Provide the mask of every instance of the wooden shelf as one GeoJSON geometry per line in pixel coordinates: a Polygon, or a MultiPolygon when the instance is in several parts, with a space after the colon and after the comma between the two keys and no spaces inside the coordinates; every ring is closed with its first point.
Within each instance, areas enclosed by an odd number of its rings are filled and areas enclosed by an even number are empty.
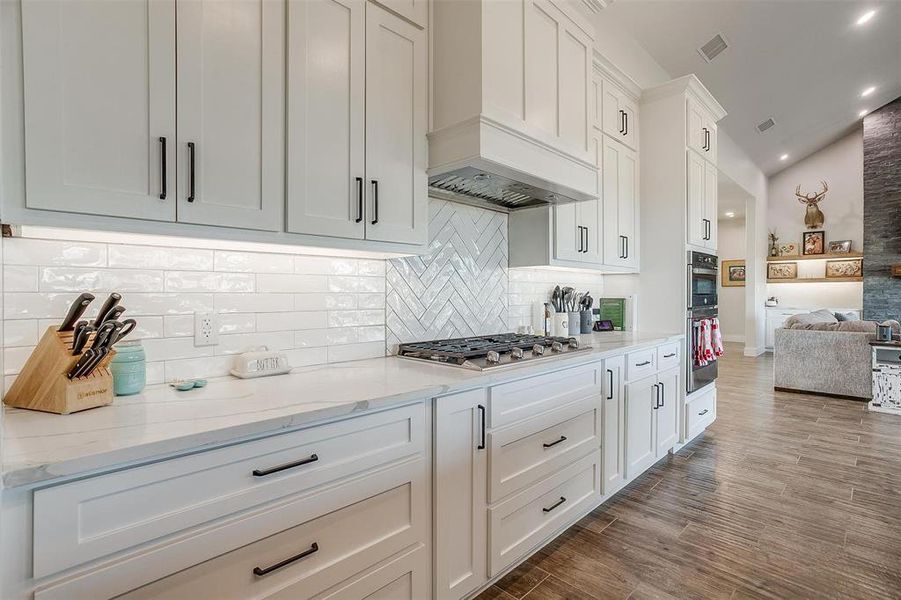
{"type": "Polygon", "coordinates": [[[767,279],[767,283],[772,283],[776,284],[785,283],[813,283],[836,282],[862,282],[864,277],[860,277],[849,277],[819,278],[806,278],[784,279],[767,279]]]}
{"type": "Polygon", "coordinates": [[[767,262],[792,262],[810,260],[817,260],[850,259],[863,258],[863,252],[851,252],[849,253],[829,253],[814,255],[795,255],[789,256],[767,257],[767,262]]]}

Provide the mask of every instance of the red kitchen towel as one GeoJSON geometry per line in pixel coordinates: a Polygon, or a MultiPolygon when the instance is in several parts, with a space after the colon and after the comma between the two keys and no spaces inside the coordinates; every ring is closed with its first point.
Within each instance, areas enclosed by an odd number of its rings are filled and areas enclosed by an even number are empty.
{"type": "Polygon", "coordinates": [[[712,332],[712,322],[708,319],[701,319],[695,323],[696,334],[695,355],[694,359],[697,366],[705,366],[715,359],[712,332]]]}
{"type": "Polygon", "coordinates": [[[718,318],[713,318],[711,321],[712,345],[712,350],[715,357],[721,357],[724,353],[724,347],[718,318]]]}

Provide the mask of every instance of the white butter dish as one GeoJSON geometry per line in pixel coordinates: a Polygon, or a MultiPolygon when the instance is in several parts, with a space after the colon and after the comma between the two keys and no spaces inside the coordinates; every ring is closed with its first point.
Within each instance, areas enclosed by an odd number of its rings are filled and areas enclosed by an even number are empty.
{"type": "Polygon", "coordinates": [[[286,355],[279,352],[270,351],[264,346],[236,356],[234,361],[233,368],[229,371],[233,376],[244,379],[283,374],[290,372],[291,368],[286,355]]]}

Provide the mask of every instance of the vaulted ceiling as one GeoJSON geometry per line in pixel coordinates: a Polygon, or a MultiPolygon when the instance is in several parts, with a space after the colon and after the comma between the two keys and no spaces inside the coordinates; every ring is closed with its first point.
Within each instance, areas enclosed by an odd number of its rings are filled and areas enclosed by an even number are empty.
{"type": "Polygon", "coordinates": [[[602,18],[610,19],[630,33],[673,77],[695,73],[730,113],[719,125],[744,149],[764,172],[771,175],[821,148],[860,124],[860,111],[877,108],[901,95],[901,1],[769,0],[618,0],[602,11],[602,18]],[[719,32],[730,45],[710,63],[705,62],[697,50],[719,32]],[[769,117],[777,124],[761,135],[755,127],[769,117]],[[872,18],[859,26],[856,21],[869,10],[876,10],[872,18]],[[860,97],[863,90],[876,87],[867,97],[860,97]]]}

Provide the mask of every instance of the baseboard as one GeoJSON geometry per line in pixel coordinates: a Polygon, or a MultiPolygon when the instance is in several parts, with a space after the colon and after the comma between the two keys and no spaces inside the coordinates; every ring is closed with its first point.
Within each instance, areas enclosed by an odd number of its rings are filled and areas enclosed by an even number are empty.
{"type": "Polygon", "coordinates": [[[724,335],[723,338],[724,342],[745,343],[745,335],[724,335]]]}
{"type": "Polygon", "coordinates": [[[747,357],[755,357],[759,356],[765,352],[765,348],[745,346],[743,354],[747,357]]]}

